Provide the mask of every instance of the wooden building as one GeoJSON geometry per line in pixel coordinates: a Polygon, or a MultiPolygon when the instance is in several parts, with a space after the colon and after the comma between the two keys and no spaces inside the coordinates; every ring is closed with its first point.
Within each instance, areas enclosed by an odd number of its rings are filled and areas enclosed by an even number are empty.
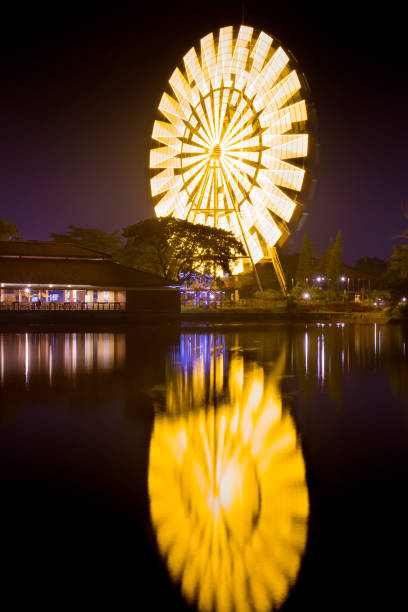
{"type": "Polygon", "coordinates": [[[42,320],[53,312],[69,312],[71,317],[76,313],[82,318],[87,313],[115,313],[124,320],[135,320],[139,317],[155,315],[162,318],[178,316],[180,312],[180,297],[178,287],[172,286],[162,278],[124,266],[116,262],[107,254],[67,243],[31,241],[0,241],[0,321],[10,317],[10,313],[31,313],[31,319],[35,313],[41,314],[42,320]]]}

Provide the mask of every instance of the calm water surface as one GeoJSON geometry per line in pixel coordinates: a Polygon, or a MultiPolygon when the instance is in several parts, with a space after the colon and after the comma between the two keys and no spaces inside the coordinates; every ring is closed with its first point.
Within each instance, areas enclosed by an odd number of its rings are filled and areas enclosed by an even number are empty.
{"type": "Polygon", "coordinates": [[[24,602],[58,610],[64,604],[95,609],[105,603],[117,610],[209,610],[220,611],[365,610],[380,606],[385,610],[404,609],[406,594],[408,435],[408,326],[334,325],[284,326],[185,331],[155,328],[119,333],[0,333],[0,437],[2,594],[13,598],[13,609],[24,602]]]}

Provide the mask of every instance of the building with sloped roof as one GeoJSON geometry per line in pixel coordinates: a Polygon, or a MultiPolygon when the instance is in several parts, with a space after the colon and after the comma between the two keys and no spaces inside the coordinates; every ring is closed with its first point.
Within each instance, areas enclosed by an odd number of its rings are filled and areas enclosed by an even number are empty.
{"type": "Polygon", "coordinates": [[[138,314],[176,315],[180,310],[179,290],[161,278],[117,263],[108,254],[68,243],[31,241],[0,241],[0,312],[21,311],[37,312],[66,311],[76,312],[105,311],[113,311],[138,314]]]}

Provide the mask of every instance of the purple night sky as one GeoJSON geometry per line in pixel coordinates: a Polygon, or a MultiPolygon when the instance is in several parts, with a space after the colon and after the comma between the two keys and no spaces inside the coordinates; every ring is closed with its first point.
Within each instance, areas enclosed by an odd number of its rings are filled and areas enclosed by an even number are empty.
{"type": "Polygon", "coordinates": [[[318,117],[320,152],[316,173],[318,184],[314,200],[307,202],[308,221],[290,240],[289,250],[297,250],[306,231],[322,253],[339,229],[343,232],[345,262],[350,264],[363,255],[389,258],[397,236],[406,224],[400,207],[408,201],[407,186],[406,59],[402,17],[397,14],[356,14],[356,3],[332,5],[320,13],[317,8],[299,10],[294,2],[210,2],[173,3],[151,3],[151,10],[117,2],[109,9],[71,4],[55,5],[55,13],[44,5],[2,14],[0,123],[0,217],[17,223],[26,239],[48,239],[50,232],[62,232],[71,224],[113,231],[153,215],[149,192],[148,156],[151,130],[160,98],[173,69],[181,63],[182,56],[203,36],[224,26],[241,24],[243,3],[245,23],[273,35],[295,55],[309,82],[318,117]]]}

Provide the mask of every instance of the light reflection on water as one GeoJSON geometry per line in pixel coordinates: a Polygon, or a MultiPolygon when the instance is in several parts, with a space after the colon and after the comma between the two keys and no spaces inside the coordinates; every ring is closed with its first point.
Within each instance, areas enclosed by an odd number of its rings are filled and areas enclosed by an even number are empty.
{"type": "Polygon", "coordinates": [[[190,603],[196,601],[199,609],[205,611],[252,610],[261,611],[281,607],[297,575],[307,538],[308,500],[304,462],[292,416],[282,409],[281,378],[285,364],[286,348],[282,347],[268,369],[246,356],[239,345],[227,347],[224,336],[211,334],[185,334],[169,360],[166,377],[166,408],[156,416],[151,442],[148,480],[151,514],[160,552],[165,557],[171,577],[180,584],[183,594],[190,603]]]}
{"type": "Polygon", "coordinates": [[[126,354],[126,343],[125,334],[105,333],[56,333],[48,334],[23,333],[19,334],[0,334],[0,383],[2,387],[7,378],[24,376],[24,384],[28,387],[31,376],[47,377],[49,385],[52,386],[54,374],[63,374],[68,378],[74,377],[78,373],[89,373],[95,371],[105,371],[119,368],[124,365],[126,354]]]}

